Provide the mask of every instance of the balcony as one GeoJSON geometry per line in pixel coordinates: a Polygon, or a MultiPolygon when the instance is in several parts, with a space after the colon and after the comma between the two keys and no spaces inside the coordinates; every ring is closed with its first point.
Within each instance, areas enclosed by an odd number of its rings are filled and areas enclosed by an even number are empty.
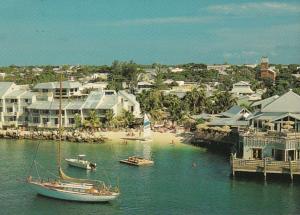
{"type": "Polygon", "coordinates": [[[243,142],[243,145],[251,147],[265,147],[265,146],[270,144],[275,145],[281,148],[282,149],[291,149],[300,148],[300,133],[298,132],[289,132],[285,133],[281,132],[257,132],[255,133],[245,133],[241,135],[241,140],[239,141],[243,142]]]}

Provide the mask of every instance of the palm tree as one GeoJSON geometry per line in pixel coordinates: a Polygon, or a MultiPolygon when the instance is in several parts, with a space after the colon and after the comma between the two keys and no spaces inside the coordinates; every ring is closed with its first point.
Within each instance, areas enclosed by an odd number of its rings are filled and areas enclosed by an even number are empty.
{"type": "Polygon", "coordinates": [[[108,110],[107,112],[106,110],[105,117],[106,121],[106,125],[107,127],[111,127],[112,125],[113,120],[114,116],[114,114],[112,110],[108,110]]]}
{"type": "Polygon", "coordinates": [[[124,121],[125,126],[128,127],[132,126],[135,120],[133,113],[129,111],[123,110],[122,116],[124,121]]]}
{"type": "Polygon", "coordinates": [[[97,115],[95,110],[91,110],[89,113],[89,119],[86,123],[86,125],[94,130],[95,128],[99,128],[101,123],[99,117],[97,115]]]}
{"type": "Polygon", "coordinates": [[[78,128],[82,126],[82,119],[80,115],[79,114],[75,114],[74,118],[75,122],[75,127],[78,128]]]}
{"type": "Polygon", "coordinates": [[[231,107],[237,104],[237,98],[232,96],[232,94],[227,91],[216,91],[212,97],[212,98],[214,102],[213,107],[213,111],[217,113],[222,112],[227,110],[231,107]]]}
{"type": "Polygon", "coordinates": [[[175,122],[179,122],[183,117],[185,113],[183,108],[182,107],[184,106],[179,98],[175,95],[166,95],[164,99],[164,105],[166,108],[169,114],[169,116],[172,122],[173,127],[174,125],[175,122]]]}
{"type": "Polygon", "coordinates": [[[192,91],[188,92],[184,98],[184,101],[188,103],[189,108],[193,114],[202,113],[205,108],[207,101],[207,100],[204,89],[201,87],[197,87],[199,88],[193,88],[192,91]]]}

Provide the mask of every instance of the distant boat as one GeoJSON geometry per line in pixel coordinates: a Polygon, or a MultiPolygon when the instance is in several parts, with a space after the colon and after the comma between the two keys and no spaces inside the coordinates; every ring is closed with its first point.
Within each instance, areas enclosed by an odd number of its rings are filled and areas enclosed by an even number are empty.
{"type": "Polygon", "coordinates": [[[127,140],[144,141],[151,141],[152,139],[152,134],[150,125],[150,121],[147,115],[148,114],[144,114],[143,129],[143,136],[135,136],[123,137],[120,139],[127,140]]]}
{"type": "Polygon", "coordinates": [[[144,117],[143,130],[143,134],[144,140],[152,140],[152,133],[150,123],[150,121],[146,113],[145,112],[144,117]]]}
{"type": "MultiPolygon", "coordinates": [[[[109,185],[108,187],[103,181],[74,178],[70,177],[65,174],[61,168],[61,151],[62,129],[62,110],[61,106],[62,94],[62,82],[60,79],[60,92],[59,115],[58,119],[59,123],[59,136],[57,159],[58,175],[51,179],[41,179],[38,173],[38,178],[33,178],[32,176],[28,176],[27,179],[28,184],[39,194],[48,197],[64,200],[84,202],[105,202],[113,200],[117,198],[120,194],[118,188],[113,188],[109,185]]],[[[33,164],[37,164],[35,160],[34,160],[33,164]]],[[[61,78],[62,80],[62,73],[61,78]]]]}
{"type": "Polygon", "coordinates": [[[90,170],[96,169],[96,163],[91,162],[84,159],[85,155],[81,155],[83,154],[79,155],[75,159],[73,158],[66,159],[64,160],[68,162],[67,163],[71,166],[77,167],[85,169],[90,170]]]}
{"type": "Polygon", "coordinates": [[[146,159],[142,157],[136,156],[132,156],[126,159],[120,160],[120,163],[122,163],[130,165],[139,166],[150,165],[154,164],[154,161],[146,159]]]}

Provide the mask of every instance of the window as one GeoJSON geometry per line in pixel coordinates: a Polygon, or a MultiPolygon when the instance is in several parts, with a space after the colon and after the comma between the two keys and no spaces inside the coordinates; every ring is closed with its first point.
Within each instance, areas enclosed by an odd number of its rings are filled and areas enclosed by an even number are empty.
{"type": "Polygon", "coordinates": [[[47,93],[48,91],[48,89],[42,89],[43,94],[44,93],[47,93]]]}
{"type": "Polygon", "coordinates": [[[256,159],[262,159],[262,149],[260,148],[253,148],[252,151],[253,154],[252,155],[253,158],[256,159]]]}
{"type": "Polygon", "coordinates": [[[134,106],[132,106],[130,107],[132,114],[134,111],[134,106]]]}
{"type": "Polygon", "coordinates": [[[13,112],[13,108],[12,107],[8,107],[7,110],[8,113],[12,113],[13,112]]]}
{"type": "Polygon", "coordinates": [[[69,124],[75,124],[75,119],[73,118],[69,118],[69,124]]]}
{"type": "Polygon", "coordinates": [[[43,124],[47,124],[49,121],[49,119],[47,118],[42,118],[42,120],[43,124]]]}
{"type": "Polygon", "coordinates": [[[55,125],[58,125],[58,118],[55,118],[55,125]]]}
{"type": "Polygon", "coordinates": [[[16,99],[12,99],[11,98],[10,103],[17,103],[19,101],[16,99]]]}
{"type": "Polygon", "coordinates": [[[41,110],[41,114],[49,114],[49,110],[41,110]]]}
{"type": "Polygon", "coordinates": [[[39,123],[39,117],[33,117],[33,123],[39,123]]]}
{"type": "Polygon", "coordinates": [[[3,107],[0,107],[0,112],[3,112],[3,107]]]}

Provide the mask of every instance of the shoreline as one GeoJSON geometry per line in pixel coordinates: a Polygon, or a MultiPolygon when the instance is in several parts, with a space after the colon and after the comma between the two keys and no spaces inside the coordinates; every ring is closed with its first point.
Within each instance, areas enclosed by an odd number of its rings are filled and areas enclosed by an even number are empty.
{"type": "MultiPolygon", "coordinates": [[[[87,131],[79,131],[75,130],[73,131],[63,131],[62,136],[63,141],[73,142],[87,144],[101,144],[107,142],[119,142],[140,141],[138,140],[127,140],[121,138],[136,138],[143,137],[143,132],[133,131],[128,132],[124,131],[97,131],[93,132],[87,131]]],[[[1,130],[0,128],[0,139],[16,139],[39,140],[51,140],[55,141],[59,140],[59,134],[57,130],[37,131],[21,130],[15,129],[1,130]]],[[[189,132],[185,132],[181,131],[176,133],[169,131],[164,132],[152,131],[151,141],[160,144],[170,144],[189,143],[193,136],[193,134],[189,132]]]]}

